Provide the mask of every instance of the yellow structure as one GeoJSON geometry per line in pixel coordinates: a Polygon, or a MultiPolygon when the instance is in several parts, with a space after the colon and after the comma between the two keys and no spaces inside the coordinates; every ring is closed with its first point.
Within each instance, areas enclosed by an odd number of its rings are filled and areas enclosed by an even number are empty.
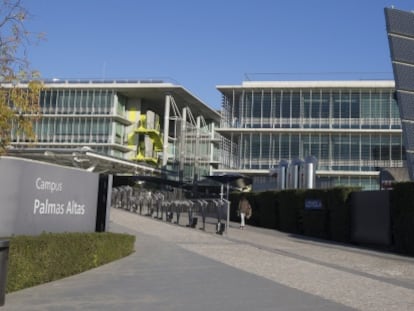
{"type": "Polygon", "coordinates": [[[128,135],[128,145],[131,150],[136,150],[136,153],[131,160],[139,162],[146,162],[155,165],[159,165],[159,158],[158,154],[162,152],[163,144],[160,128],[159,117],[151,111],[149,111],[145,114],[141,114],[136,111],[129,111],[129,120],[138,126],[128,135]]]}

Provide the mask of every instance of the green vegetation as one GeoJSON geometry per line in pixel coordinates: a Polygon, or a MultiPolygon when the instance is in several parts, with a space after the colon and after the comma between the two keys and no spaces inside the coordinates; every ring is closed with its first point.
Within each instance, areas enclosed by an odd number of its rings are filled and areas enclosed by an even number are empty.
{"type": "Polygon", "coordinates": [[[13,135],[23,138],[27,141],[33,142],[36,136],[34,129],[33,121],[40,117],[40,110],[38,99],[40,90],[43,89],[43,85],[39,80],[40,74],[31,68],[27,57],[28,47],[33,44],[38,42],[43,38],[43,34],[29,31],[26,28],[26,24],[30,18],[30,14],[22,4],[22,0],[0,0],[0,49],[1,53],[0,62],[0,154],[5,153],[13,135]],[[27,84],[27,88],[20,88],[19,85],[22,81],[32,81],[27,84]]]}
{"type": "MultiPolygon", "coordinates": [[[[298,190],[271,191],[254,193],[248,193],[246,196],[252,206],[253,217],[246,222],[250,225],[278,230],[293,234],[301,234],[306,236],[350,244],[354,243],[351,236],[352,228],[353,210],[358,206],[352,206],[354,193],[362,190],[354,187],[337,187],[330,189],[298,190]],[[309,204],[317,204],[310,207],[309,204]]],[[[390,192],[390,201],[386,203],[390,212],[391,241],[390,249],[395,252],[406,255],[414,256],[414,182],[409,182],[393,183],[393,188],[390,192]]],[[[231,221],[239,221],[236,211],[241,193],[232,193],[230,197],[231,203],[231,221]]],[[[377,215],[372,215],[373,219],[377,215]]]]}
{"type": "MultiPolygon", "coordinates": [[[[251,219],[247,220],[248,224],[260,227],[274,229],[294,234],[302,234],[308,236],[341,242],[350,243],[351,241],[350,233],[351,219],[349,199],[353,191],[359,191],[360,188],[344,187],[322,190],[315,189],[307,190],[294,190],[272,191],[245,194],[252,207],[253,215],[251,219]],[[305,202],[310,200],[322,205],[318,208],[305,208],[305,202]]],[[[230,197],[231,203],[231,217],[233,221],[240,221],[236,214],[236,210],[241,193],[232,193],[230,197]]]]}
{"type": "Polygon", "coordinates": [[[135,237],[130,235],[104,232],[106,233],[63,233],[57,234],[47,233],[36,236],[18,236],[10,238],[9,260],[6,292],[11,292],[70,276],[124,257],[130,254],[134,251],[134,247],[135,237]]]}
{"type": "Polygon", "coordinates": [[[396,252],[413,256],[414,254],[414,182],[404,182],[402,183],[397,183],[393,185],[393,190],[391,194],[391,217],[393,221],[391,225],[393,238],[396,252]]]}

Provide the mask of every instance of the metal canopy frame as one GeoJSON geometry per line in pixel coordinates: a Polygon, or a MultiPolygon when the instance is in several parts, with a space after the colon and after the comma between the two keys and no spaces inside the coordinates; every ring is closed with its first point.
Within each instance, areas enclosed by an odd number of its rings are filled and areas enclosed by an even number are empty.
{"type": "Polygon", "coordinates": [[[141,164],[96,152],[87,147],[81,148],[56,149],[46,148],[38,148],[8,149],[6,155],[46,162],[64,166],[74,167],[97,173],[109,174],[120,175],[118,174],[149,175],[161,175],[162,171],[153,167],[143,164],[141,164]]]}

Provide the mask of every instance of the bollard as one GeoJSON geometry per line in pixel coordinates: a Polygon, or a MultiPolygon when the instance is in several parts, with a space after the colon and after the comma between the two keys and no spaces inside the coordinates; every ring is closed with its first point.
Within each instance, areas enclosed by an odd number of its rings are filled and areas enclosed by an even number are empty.
{"type": "Polygon", "coordinates": [[[7,271],[9,252],[9,241],[7,240],[0,240],[0,306],[3,306],[5,303],[5,296],[7,280],[7,271]]]}
{"type": "Polygon", "coordinates": [[[218,221],[218,223],[216,225],[216,233],[222,235],[223,235],[223,233],[225,230],[225,224],[220,221],[218,221]]]}

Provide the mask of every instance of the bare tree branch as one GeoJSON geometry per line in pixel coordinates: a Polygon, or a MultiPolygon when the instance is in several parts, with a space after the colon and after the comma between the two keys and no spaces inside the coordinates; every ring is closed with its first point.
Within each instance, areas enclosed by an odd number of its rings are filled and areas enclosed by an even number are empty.
{"type": "Polygon", "coordinates": [[[26,88],[19,87],[18,83],[23,80],[30,80],[34,77],[34,72],[30,67],[30,63],[27,56],[27,46],[39,38],[33,38],[34,34],[27,31],[25,27],[25,22],[28,18],[29,14],[27,10],[23,7],[20,0],[0,0],[0,154],[5,152],[12,139],[19,137],[28,141],[33,141],[36,137],[33,126],[34,117],[39,117],[39,110],[38,97],[42,88],[42,83],[35,81],[30,82],[26,88]]]}

